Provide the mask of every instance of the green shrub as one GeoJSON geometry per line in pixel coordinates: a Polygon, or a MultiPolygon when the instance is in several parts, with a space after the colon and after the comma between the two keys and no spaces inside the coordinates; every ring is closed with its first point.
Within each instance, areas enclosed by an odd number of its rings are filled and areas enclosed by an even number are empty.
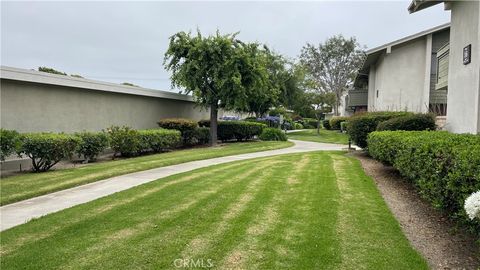
{"type": "Polygon", "coordinates": [[[347,121],[348,119],[348,117],[343,117],[338,116],[334,117],[329,120],[330,128],[333,130],[340,130],[341,128],[341,123],[347,121]]]}
{"type": "Polygon", "coordinates": [[[183,135],[183,132],[193,130],[198,126],[197,123],[191,120],[179,118],[170,118],[168,119],[163,119],[158,122],[158,124],[161,128],[168,129],[172,129],[179,130],[183,135]]]}
{"type": "Polygon", "coordinates": [[[294,128],[295,130],[304,129],[304,127],[301,123],[295,122],[294,124],[294,128]]]}
{"type": "Polygon", "coordinates": [[[480,225],[479,221],[469,221],[463,207],[464,201],[471,193],[480,190],[480,135],[460,134],[452,134],[447,132],[431,131],[382,131],[371,133],[368,137],[368,151],[371,156],[385,163],[393,165],[403,176],[415,184],[421,195],[436,207],[445,211],[452,217],[467,223],[475,232],[480,233],[480,225]]]}
{"type": "Polygon", "coordinates": [[[183,145],[188,146],[197,145],[195,135],[196,134],[195,129],[198,128],[198,124],[191,120],[180,118],[170,118],[168,119],[163,119],[158,122],[158,124],[161,128],[168,129],[172,129],[177,130],[181,132],[182,140],[183,145]]]}
{"type": "Polygon", "coordinates": [[[331,130],[331,128],[330,121],[328,120],[323,120],[322,122],[323,128],[325,128],[327,130],[331,130]]]}
{"type": "Polygon", "coordinates": [[[210,125],[210,120],[202,120],[198,121],[198,126],[201,127],[208,127],[209,129],[210,125]]]}
{"type": "Polygon", "coordinates": [[[103,132],[88,132],[84,131],[84,132],[77,133],[74,135],[80,138],[78,148],[77,146],[76,152],[78,155],[78,157],[85,157],[86,162],[95,161],[99,154],[107,148],[109,144],[109,140],[108,135],[103,132]]]}
{"type": "Polygon", "coordinates": [[[316,119],[310,118],[303,118],[302,123],[304,127],[304,128],[309,129],[316,129],[318,124],[318,121],[316,119]]]}
{"type": "Polygon", "coordinates": [[[347,124],[349,123],[346,121],[344,121],[340,123],[340,129],[342,132],[346,132],[347,124]]]}
{"type": "Polygon", "coordinates": [[[371,112],[350,117],[348,123],[347,128],[347,132],[350,137],[355,144],[362,148],[367,148],[367,137],[369,133],[375,131],[379,123],[397,117],[410,115],[413,113],[405,112],[371,112]]]}
{"type": "Polygon", "coordinates": [[[6,157],[16,152],[20,145],[19,133],[14,130],[12,130],[0,129],[0,161],[4,161],[6,157]]]}
{"type": "Polygon", "coordinates": [[[207,144],[209,141],[210,136],[209,132],[209,128],[203,127],[196,127],[196,128],[192,130],[188,130],[184,132],[182,137],[183,139],[183,145],[188,146],[200,145],[207,144]]]}
{"type": "MultiPolygon", "coordinates": [[[[266,125],[260,123],[245,121],[218,121],[217,133],[218,139],[223,141],[234,140],[241,141],[253,139],[255,136],[259,136],[264,128],[266,128],[266,125]]],[[[210,127],[210,121],[206,120],[201,120],[203,121],[199,121],[199,125],[202,127],[210,127]]]]}
{"type": "Polygon", "coordinates": [[[259,136],[259,139],[263,141],[287,141],[287,137],[285,133],[281,130],[276,128],[265,128],[259,136]]]}
{"type": "Polygon", "coordinates": [[[182,139],[180,131],[176,130],[160,129],[151,129],[147,130],[139,130],[138,134],[140,138],[140,143],[139,152],[146,152],[150,151],[157,152],[161,152],[178,147],[181,143],[182,139]]]}
{"type": "Polygon", "coordinates": [[[32,160],[33,171],[40,172],[46,171],[63,159],[71,157],[79,144],[80,140],[78,137],[72,135],[48,133],[31,133],[29,134],[21,134],[21,146],[19,150],[19,154],[24,154],[32,160]]]}
{"type": "Polygon", "coordinates": [[[202,145],[209,143],[210,139],[210,128],[206,127],[200,127],[195,130],[196,133],[195,136],[197,140],[197,144],[202,145]]]}
{"type": "Polygon", "coordinates": [[[142,147],[141,142],[140,136],[138,131],[125,126],[121,127],[117,126],[112,126],[105,131],[109,134],[110,141],[110,145],[114,152],[113,158],[118,154],[120,154],[125,157],[130,157],[135,155],[139,153],[142,147]]]}
{"type": "Polygon", "coordinates": [[[395,130],[418,131],[425,130],[436,130],[435,118],[435,114],[418,114],[402,116],[393,118],[378,124],[377,129],[379,131],[390,130],[394,131],[395,130]]]}

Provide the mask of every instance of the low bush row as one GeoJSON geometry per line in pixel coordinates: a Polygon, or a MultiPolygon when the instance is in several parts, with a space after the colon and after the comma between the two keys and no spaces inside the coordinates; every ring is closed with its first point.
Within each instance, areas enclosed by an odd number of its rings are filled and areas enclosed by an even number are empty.
{"type": "Polygon", "coordinates": [[[114,152],[114,157],[120,154],[125,157],[129,157],[139,155],[148,152],[161,152],[178,147],[182,144],[182,139],[180,131],[176,130],[161,129],[137,130],[127,127],[122,127],[114,126],[106,130],[106,132],[109,136],[110,146],[114,152]]]}
{"type": "Polygon", "coordinates": [[[188,119],[178,118],[169,118],[167,119],[163,119],[158,122],[159,127],[172,130],[177,130],[181,132],[183,146],[190,146],[208,143],[210,137],[208,128],[200,127],[198,126],[197,122],[188,119]]]}
{"type": "Polygon", "coordinates": [[[417,131],[426,130],[436,130],[435,115],[433,114],[412,114],[414,115],[409,115],[397,117],[391,119],[378,124],[377,129],[379,131],[389,130],[393,131],[396,130],[417,131]]]}
{"type": "MultiPolygon", "coordinates": [[[[262,133],[263,129],[267,127],[265,124],[255,122],[245,121],[218,121],[217,134],[219,140],[224,141],[228,141],[232,140],[243,141],[252,139],[262,133]]],[[[200,127],[210,127],[210,120],[202,120],[198,122],[200,127]]]]}
{"type": "Polygon", "coordinates": [[[0,133],[1,157],[3,161],[7,156],[15,153],[29,157],[32,161],[33,170],[39,172],[46,171],[63,159],[71,158],[75,153],[80,157],[84,157],[86,161],[94,161],[98,156],[102,152],[109,146],[113,149],[115,155],[120,154],[127,157],[141,154],[147,152],[160,152],[177,147],[181,144],[181,139],[180,132],[176,130],[157,129],[147,130],[136,130],[126,127],[114,127],[108,129],[104,132],[82,132],[73,134],[55,133],[30,133],[20,134],[14,131],[1,129],[0,133]]]}
{"type": "Polygon", "coordinates": [[[371,112],[357,115],[350,117],[348,123],[347,128],[347,132],[353,142],[360,147],[364,148],[367,147],[367,138],[368,134],[376,130],[379,123],[398,117],[412,115],[412,113],[406,112],[371,112]]]}
{"type": "Polygon", "coordinates": [[[463,207],[465,199],[472,193],[480,190],[480,135],[460,134],[454,134],[438,131],[381,131],[368,134],[368,152],[372,157],[385,163],[393,165],[403,176],[415,184],[421,195],[429,201],[436,207],[445,211],[454,218],[464,221],[476,232],[480,234],[480,224],[477,220],[469,221],[463,207]]]}

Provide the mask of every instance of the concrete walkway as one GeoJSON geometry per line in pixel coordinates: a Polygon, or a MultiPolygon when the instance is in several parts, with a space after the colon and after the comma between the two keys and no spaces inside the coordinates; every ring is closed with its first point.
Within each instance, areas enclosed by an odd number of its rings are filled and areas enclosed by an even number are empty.
{"type": "Polygon", "coordinates": [[[119,176],[52,193],[0,207],[0,230],[4,230],[27,222],[33,218],[39,217],[81,204],[152,181],[169,176],[209,166],[242,160],[285,154],[325,150],[341,150],[347,146],[343,145],[319,143],[294,140],[290,140],[296,144],[288,148],[259,152],[250,153],[195,161],[157,168],[119,176]]]}

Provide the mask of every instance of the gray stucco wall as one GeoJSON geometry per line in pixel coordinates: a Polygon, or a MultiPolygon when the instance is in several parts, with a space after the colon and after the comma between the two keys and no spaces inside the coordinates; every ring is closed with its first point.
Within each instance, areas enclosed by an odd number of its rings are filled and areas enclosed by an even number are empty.
{"type": "Polygon", "coordinates": [[[371,70],[369,78],[369,110],[372,111],[388,110],[393,111],[405,110],[417,112],[427,111],[429,102],[428,97],[429,89],[425,87],[425,74],[427,58],[430,62],[430,55],[426,55],[426,37],[422,37],[412,41],[392,47],[391,52],[382,54],[376,63],[375,68],[371,70]],[[378,98],[376,93],[378,89],[378,98]]]}
{"type": "Polygon", "coordinates": [[[179,100],[103,91],[96,91],[87,89],[11,80],[1,79],[0,91],[1,101],[1,128],[14,129],[20,132],[38,132],[42,131],[61,132],[72,132],[85,130],[98,131],[113,125],[126,125],[138,129],[155,128],[159,119],[169,117],[181,117],[197,120],[209,118],[209,112],[196,107],[194,103],[190,101],[179,100]]]}
{"type": "Polygon", "coordinates": [[[447,119],[446,128],[452,132],[461,133],[480,133],[480,30],[480,1],[455,1],[451,2],[451,22],[449,63],[447,119]],[[463,48],[471,43],[471,63],[467,65],[463,65],[463,48]]]}

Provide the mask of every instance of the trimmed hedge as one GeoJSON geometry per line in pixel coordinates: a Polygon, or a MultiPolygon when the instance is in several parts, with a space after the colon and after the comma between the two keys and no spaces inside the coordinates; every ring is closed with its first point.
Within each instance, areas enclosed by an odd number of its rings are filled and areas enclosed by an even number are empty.
{"type": "Polygon", "coordinates": [[[331,130],[331,128],[330,121],[328,120],[323,120],[322,122],[323,128],[327,130],[331,130]]]}
{"type": "Polygon", "coordinates": [[[182,137],[183,139],[183,144],[186,146],[203,145],[208,143],[210,138],[209,128],[205,127],[196,127],[195,129],[186,131],[184,132],[182,137]]]}
{"type": "Polygon", "coordinates": [[[367,138],[368,134],[376,130],[379,123],[397,117],[412,115],[414,113],[406,112],[373,112],[369,113],[365,113],[350,117],[348,123],[347,128],[347,132],[350,137],[355,144],[362,148],[367,147],[367,138]]]}
{"type": "MultiPolygon", "coordinates": [[[[253,139],[255,136],[259,136],[264,128],[268,127],[264,124],[254,122],[244,121],[218,121],[217,134],[218,138],[222,141],[226,141],[233,140],[241,141],[253,139]]],[[[210,127],[210,120],[202,120],[197,123],[202,127],[210,127]]]]}
{"type": "Polygon", "coordinates": [[[163,119],[158,122],[159,127],[166,129],[172,129],[179,130],[182,134],[186,131],[193,130],[198,126],[197,123],[191,120],[180,118],[170,118],[166,119],[163,119]]]}
{"type": "Polygon", "coordinates": [[[341,123],[346,121],[350,118],[348,117],[343,117],[338,116],[331,118],[329,121],[330,126],[332,130],[340,130],[341,128],[341,123]]]}
{"type": "Polygon", "coordinates": [[[140,138],[140,143],[139,152],[147,152],[152,151],[156,153],[161,152],[178,147],[181,143],[182,139],[180,131],[176,130],[160,129],[152,129],[148,130],[139,130],[138,134],[140,138]]]}
{"type": "Polygon", "coordinates": [[[110,143],[111,147],[114,151],[114,157],[119,153],[125,157],[135,156],[147,152],[161,152],[178,147],[182,141],[181,133],[177,130],[158,129],[142,130],[137,130],[126,127],[113,126],[106,131],[110,137],[110,143]]]}
{"type": "Polygon", "coordinates": [[[180,118],[169,118],[167,119],[163,119],[158,122],[159,127],[172,130],[177,130],[181,132],[182,140],[183,145],[188,146],[196,145],[198,140],[196,136],[200,133],[194,130],[198,128],[198,124],[192,120],[180,118]]]}
{"type": "Polygon", "coordinates": [[[413,114],[415,115],[410,115],[393,118],[389,120],[379,123],[377,127],[377,131],[389,130],[393,130],[391,131],[398,130],[414,131],[429,130],[436,130],[435,118],[435,114],[413,114]]]}
{"type": "Polygon", "coordinates": [[[415,184],[421,195],[436,207],[445,211],[452,217],[465,223],[474,231],[480,234],[480,224],[478,220],[473,221],[469,220],[463,207],[465,199],[473,192],[480,190],[480,135],[460,134],[452,134],[447,132],[433,131],[383,131],[371,133],[368,137],[368,152],[372,157],[385,163],[393,165],[402,175],[415,184]]]}
{"type": "Polygon", "coordinates": [[[105,131],[109,134],[110,141],[110,145],[114,152],[113,159],[118,153],[125,157],[130,157],[135,155],[139,153],[141,149],[141,142],[140,137],[138,131],[126,126],[121,127],[117,126],[112,126],[105,131]]]}
{"type": "Polygon", "coordinates": [[[15,153],[19,147],[20,139],[19,135],[17,131],[13,130],[0,129],[0,161],[4,161],[6,157],[10,155],[15,153]]]}
{"type": "Polygon", "coordinates": [[[80,142],[80,138],[72,135],[48,133],[30,133],[30,134],[21,134],[21,145],[18,153],[27,155],[32,161],[33,170],[36,172],[40,172],[47,171],[61,160],[69,157],[70,159],[80,142]]]}
{"type": "Polygon", "coordinates": [[[304,128],[309,129],[316,129],[318,125],[318,121],[316,119],[310,118],[304,118],[302,121],[302,125],[303,123],[304,128]]]}
{"type": "Polygon", "coordinates": [[[281,130],[277,128],[265,128],[259,136],[259,139],[263,141],[287,141],[287,137],[285,133],[281,130]]]}
{"type": "Polygon", "coordinates": [[[304,126],[300,123],[295,122],[294,124],[294,128],[295,130],[304,129],[304,126]]]}
{"type": "Polygon", "coordinates": [[[83,131],[85,132],[75,133],[75,137],[76,136],[80,138],[79,144],[76,150],[78,157],[84,157],[86,162],[95,161],[99,154],[107,148],[109,144],[109,139],[107,134],[103,132],[89,132],[83,131]]]}

